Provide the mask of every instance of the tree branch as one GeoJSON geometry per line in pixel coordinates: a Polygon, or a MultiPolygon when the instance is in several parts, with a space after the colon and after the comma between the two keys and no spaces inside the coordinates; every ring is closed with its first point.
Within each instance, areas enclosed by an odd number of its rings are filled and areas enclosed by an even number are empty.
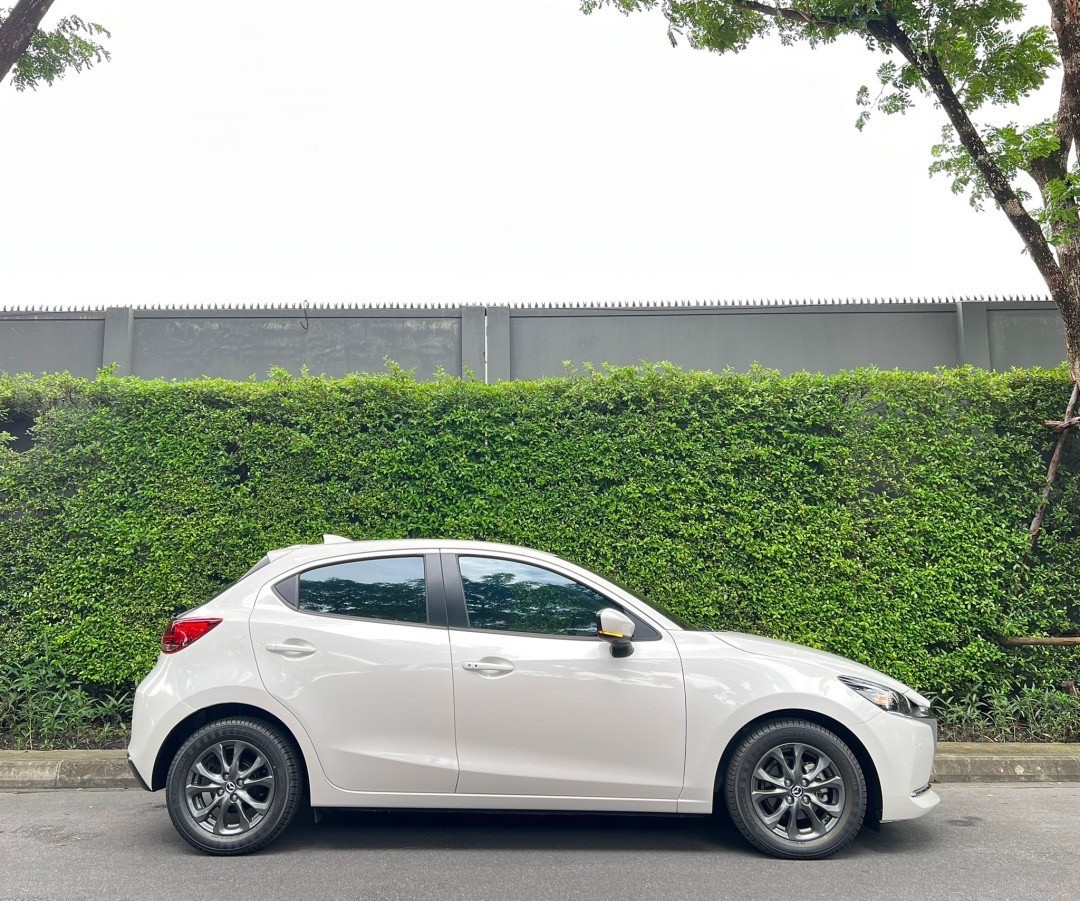
{"type": "Polygon", "coordinates": [[[1080,645],[1080,637],[1008,637],[999,639],[1000,644],[1006,647],[1049,646],[1075,646],[1080,645]]]}
{"type": "Polygon", "coordinates": [[[835,27],[844,28],[856,28],[852,20],[844,17],[812,15],[809,12],[788,7],[781,7],[752,0],[728,0],[728,5],[738,9],[755,12],[775,19],[795,22],[799,24],[825,28],[835,27]]]}
{"type": "Polygon", "coordinates": [[[1037,544],[1046,510],[1049,502],[1049,498],[1069,433],[1069,421],[1073,419],[1077,404],[1080,399],[1080,382],[1076,382],[1073,387],[1063,420],[1063,425],[1061,429],[1052,454],[1040,503],[1029,529],[1029,546],[1033,551],[1037,544]]]}
{"type": "Polygon", "coordinates": [[[1064,278],[1055,256],[1038,223],[1030,216],[1007,178],[990,153],[955,92],[939,61],[932,52],[922,52],[915,48],[908,36],[891,16],[866,23],[866,30],[880,42],[895,47],[909,64],[920,73],[946,113],[963,147],[967,150],[995,200],[1023,242],[1046,284],[1052,297],[1063,315],[1067,312],[1070,300],[1064,278]]]}
{"type": "Polygon", "coordinates": [[[53,4],[54,0],[20,0],[0,27],[0,82],[4,79],[10,70],[24,53],[40,23],[53,4]]]}

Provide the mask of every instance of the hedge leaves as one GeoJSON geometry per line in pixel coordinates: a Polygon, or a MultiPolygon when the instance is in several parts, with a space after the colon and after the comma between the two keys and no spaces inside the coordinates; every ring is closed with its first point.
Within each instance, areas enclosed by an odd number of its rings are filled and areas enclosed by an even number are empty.
{"type": "Polygon", "coordinates": [[[1077,674],[1080,654],[1060,649],[1003,650],[996,636],[1080,632],[1080,439],[1065,456],[1038,552],[1028,555],[1026,530],[1037,505],[1053,437],[1040,420],[1060,417],[1070,388],[1064,370],[994,374],[968,368],[927,374],[862,370],[832,376],[688,373],[663,365],[580,373],[568,378],[492,385],[446,378],[422,384],[401,371],[336,380],[272,373],[268,382],[142,381],[132,378],[0,377],[0,426],[33,417],[28,450],[0,442],[0,637],[7,660],[45,655],[86,683],[108,689],[130,687],[153,663],[161,630],[171,615],[206,601],[273,547],[320,540],[325,531],[358,538],[433,537],[497,540],[545,549],[595,569],[704,626],[759,632],[844,654],[888,672],[929,693],[955,699],[983,689],[1053,688],[1077,674]]]}

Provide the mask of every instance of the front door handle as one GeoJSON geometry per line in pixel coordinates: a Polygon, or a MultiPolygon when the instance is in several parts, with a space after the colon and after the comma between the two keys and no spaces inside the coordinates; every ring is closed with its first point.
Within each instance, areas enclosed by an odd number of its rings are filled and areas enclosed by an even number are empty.
{"type": "Polygon", "coordinates": [[[282,643],[270,643],[265,646],[267,651],[296,659],[301,659],[313,655],[317,649],[311,644],[305,641],[297,639],[290,639],[282,643]]]}
{"type": "Polygon", "coordinates": [[[514,665],[508,661],[502,660],[494,660],[487,659],[478,661],[467,661],[462,663],[462,668],[468,671],[499,673],[511,673],[514,669],[514,665]]]}

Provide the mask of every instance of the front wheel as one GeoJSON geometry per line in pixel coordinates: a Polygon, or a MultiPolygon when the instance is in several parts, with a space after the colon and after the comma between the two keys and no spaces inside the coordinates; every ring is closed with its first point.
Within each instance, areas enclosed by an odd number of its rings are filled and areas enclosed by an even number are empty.
{"type": "Polygon", "coordinates": [[[748,841],[772,856],[795,859],[818,859],[832,855],[849,844],[862,826],[867,804],[866,780],[857,759],[844,741],[823,726],[803,720],[778,720],[760,726],[742,740],[732,756],[725,778],[725,802],[734,823],[748,841]]]}
{"type": "Polygon", "coordinates": [[[245,717],[219,720],[205,725],[188,738],[174,757],[167,777],[166,801],[171,820],[181,836],[198,850],[217,855],[237,855],[253,852],[269,844],[287,827],[300,802],[302,777],[296,754],[288,740],[269,725],[259,720],[245,717]]]}

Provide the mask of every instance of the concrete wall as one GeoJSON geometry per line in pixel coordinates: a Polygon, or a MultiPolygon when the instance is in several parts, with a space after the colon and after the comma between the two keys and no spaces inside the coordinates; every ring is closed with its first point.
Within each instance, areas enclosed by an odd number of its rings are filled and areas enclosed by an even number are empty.
{"type": "Polygon", "coordinates": [[[0,372],[68,371],[91,378],[100,366],[116,363],[118,374],[185,379],[205,375],[232,378],[264,377],[271,365],[337,376],[360,371],[383,371],[386,358],[429,379],[440,368],[454,375],[470,372],[489,381],[563,375],[565,360],[576,366],[670,361],[687,368],[743,371],[754,362],[784,371],[807,370],[829,372],[860,366],[923,370],[966,363],[995,369],[1032,365],[1055,366],[1065,359],[1061,325],[1052,302],[998,299],[985,301],[698,305],[486,306],[191,309],[114,307],[100,310],[58,311],[0,310],[0,372]]]}
{"type": "Polygon", "coordinates": [[[296,371],[305,364],[312,373],[339,376],[358,371],[383,371],[388,358],[405,368],[415,369],[419,378],[431,378],[440,367],[454,374],[462,373],[462,319],[460,310],[309,310],[306,317],[251,311],[144,311],[132,317],[131,373],[143,377],[187,378],[201,373],[243,380],[251,375],[264,376],[271,367],[279,364],[296,371]]]}
{"type": "Polygon", "coordinates": [[[561,373],[563,360],[625,365],[666,360],[694,369],[721,369],[727,366],[742,372],[754,363],[784,370],[830,371],[867,365],[918,370],[957,365],[960,361],[955,322],[956,310],[945,305],[911,305],[903,309],[882,305],[825,308],[809,306],[785,308],[676,308],[665,310],[560,309],[516,309],[509,312],[511,378],[532,378],[561,373]]]}
{"type": "Polygon", "coordinates": [[[68,371],[79,375],[92,376],[101,365],[105,330],[103,313],[29,313],[17,314],[0,312],[0,371],[15,373],[23,372],[68,371]]]}

